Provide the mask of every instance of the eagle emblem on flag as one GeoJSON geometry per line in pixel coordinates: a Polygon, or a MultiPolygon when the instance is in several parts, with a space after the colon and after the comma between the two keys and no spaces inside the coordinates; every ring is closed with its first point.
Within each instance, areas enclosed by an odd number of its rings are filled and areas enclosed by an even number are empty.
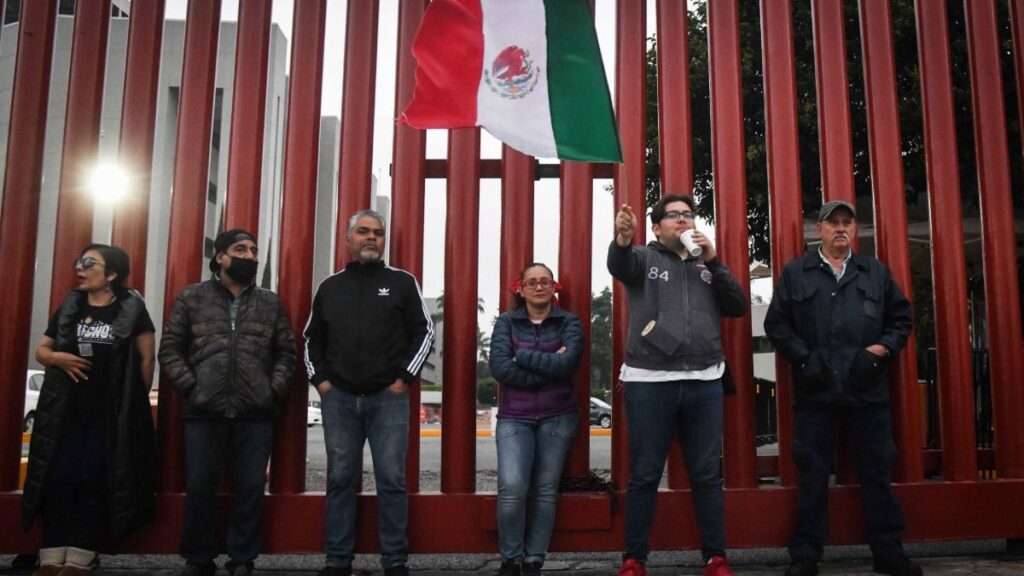
{"type": "Polygon", "coordinates": [[[484,80],[491,91],[505,98],[523,98],[531,93],[539,80],[540,70],[531,60],[529,51],[515,45],[510,45],[501,51],[492,63],[490,69],[484,68],[484,80]]]}

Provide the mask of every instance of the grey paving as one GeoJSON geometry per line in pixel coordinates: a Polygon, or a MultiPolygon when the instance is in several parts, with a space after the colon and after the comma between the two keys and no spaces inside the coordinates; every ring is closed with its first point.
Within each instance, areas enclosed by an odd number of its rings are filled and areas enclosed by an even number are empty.
{"type": "MultiPolygon", "coordinates": [[[[1005,557],[1006,543],[1002,540],[909,544],[906,551],[923,565],[925,574],[931,576],[985,575],[990,576],[1024,576],[1024,558],[1013,559],[1005,557]]],[[[459,576],[465,574],[495,574],[499,563],[496,554],[452,554],[448,555],[412,555],[410,567],[416,576],[459,576]]],[[[614,576],[617,572],[619,561],[618,552],[600,553],[554,553],[549,556],[544,572],[553,576],[614,576]]],[[[103,574],[114,576],[174,576],[181,568],[181,559],[171,555],[103,556],[103,574]]],[[[729,551],[736,575],[761,576],[781,576],[788,561],[785,550],[774,548],[729,551]]],[[[820,573],[824,576],[872,575],[869,550],[864,546],[844,546],[828,548],[820,573]]],[[[322,566],[322,555],[265,555],[256,560],[256,575],[277,576],[314,576],[322,566]]],[[[650,576],[682,576],[702,574],[699,555],[696,551],[661,552],[653,553],[648,563],[650,576]]],[[[369,555],[359,555],[355,563],[356,573],[362,575],[381,574],[376,557],[369,555]]],[[[13,557],[0,555],[0,566],[7,568],[13,557]]],[[[218,576],[226,576],[226,572],[220,571],[218,576]]]]}

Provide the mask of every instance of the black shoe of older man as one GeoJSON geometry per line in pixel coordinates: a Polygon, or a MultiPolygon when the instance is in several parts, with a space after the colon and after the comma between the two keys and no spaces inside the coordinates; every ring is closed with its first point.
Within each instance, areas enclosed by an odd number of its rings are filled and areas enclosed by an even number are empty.
{"type": "Polygon", "coordinates": [[[818,572],[817,562],[814,558],[801,557],[797,557],[792,559],[791,563],[784,576],[817,576],[818,572]]]}
{"type": "Polygon", "coordinates": [[[895,556],[875,557],[873,563],[873,568],[874,572],[894,576],[923,576],[923,569],[917,564],[904,555],[893,555],[895,556]]]}
{"type": "Polygon", "coordinates": [[[406,565],[398,565],[389,568],[385,568],[384,573],[385,576],[409,576],[409,571],[406,565]]]}

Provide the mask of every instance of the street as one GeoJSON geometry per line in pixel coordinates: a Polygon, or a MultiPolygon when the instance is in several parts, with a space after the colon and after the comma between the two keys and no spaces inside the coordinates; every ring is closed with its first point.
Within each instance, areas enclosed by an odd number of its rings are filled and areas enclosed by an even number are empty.
{"type": "MultiPolygon", "coordinates": [[[[307,461],[306,490],[310,492],[320,492],[326,490],[326,455],[322,427],[318,425],[307,429],[307,461]]],[[[440,486],[441,454],[442,436],[422,436],[420,442],[420,492],[438,491],[440,486]]],[[[477,436],[476,444],[477,491],[496,491],[496,452],[494,438],[487,436],[477,436]]],[[[590,437],[590,468],[603,477],[609,477],[611,465],[611,437],[607,435],[590,437]]],[[[368,444],[364,448],[364,468],[363,491],[374,491],[372,476],[372,459],[368,444]]],[[[438,429],[438,425],[426,425],[423,430],[438,429]]]]}

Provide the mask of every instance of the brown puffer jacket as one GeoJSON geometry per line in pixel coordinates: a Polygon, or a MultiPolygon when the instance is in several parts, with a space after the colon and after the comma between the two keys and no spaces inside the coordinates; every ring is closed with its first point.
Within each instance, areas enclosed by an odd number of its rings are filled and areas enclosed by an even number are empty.
{"type": "Polygon", "coordinates": [[[217,278],[188,286],[177,297],[163,331],[158,357],[164,374],[184,397],[184,417],[189,418],[219,417],[255,419],[271,418],[287,394],[292,381],[296,358],[295,342],[289,321],[278,297],[271,291],[252,286],[240,293],[236,319],[232,322],[230,310],[232,296],[217,278]]]}

